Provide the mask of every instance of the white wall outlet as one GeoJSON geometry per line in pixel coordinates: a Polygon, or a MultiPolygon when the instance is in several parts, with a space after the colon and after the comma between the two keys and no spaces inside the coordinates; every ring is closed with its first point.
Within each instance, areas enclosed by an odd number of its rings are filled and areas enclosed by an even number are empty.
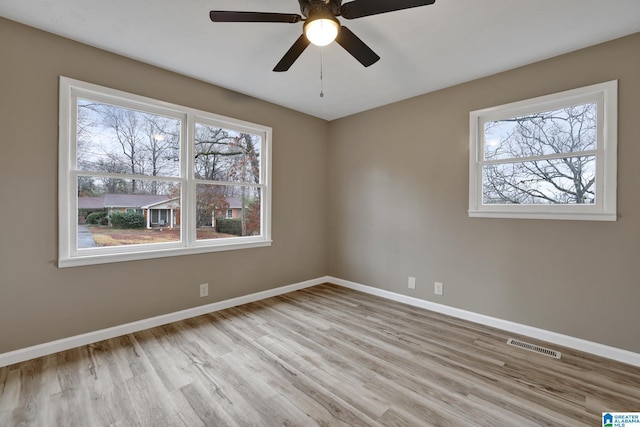
{"type": "Polygon", "coordinates": [[[416,278],[414,277],[408,277],[408,288],[411,289],[416,289],[416,278]]]}
{"type": "Polygon", "coordinates": [[[204,297],[208,296],[208,283],[203,283],[205,284],[200,284],[200,297],[204,297]]]}
{"type": "Polygon", "coordinates": [[[434,294],[442,296],[443,294],[444,287],[443,283],[439,282],[434,282],[434,294]]]}

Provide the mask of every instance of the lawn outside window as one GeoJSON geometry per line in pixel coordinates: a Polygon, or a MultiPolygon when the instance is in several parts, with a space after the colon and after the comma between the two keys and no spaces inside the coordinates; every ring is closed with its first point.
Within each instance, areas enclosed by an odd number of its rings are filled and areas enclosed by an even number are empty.
{"type": "Polygon", "coordinates": [[[616,221],[617,129],[617,80],[540,97],[470,112],[469,216],[477,217],[584,220],[616,221]]]}
{"type": "Polygon", "coordinates": [[[59,267],[66,267],[258,247],[270,245],[270,172],[271,128],[66,78],[60,77],[59,202],[59,267]]]}

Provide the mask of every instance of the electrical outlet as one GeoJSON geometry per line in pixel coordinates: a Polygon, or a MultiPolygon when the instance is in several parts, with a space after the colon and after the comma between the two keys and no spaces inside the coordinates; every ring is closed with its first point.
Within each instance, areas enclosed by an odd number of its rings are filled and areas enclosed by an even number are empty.
{"type": "Polygon", "coordinates": [[[408,277],[408,288],[411,289],[416,289],[416,278],[414,277],[408,277]]]}
{"type": "Polygon", "coordinates": [[[444,287],[443,283],[439,282],[434,282],[434,294],[442,296],[443,294],[444,287]]]}
{"type": "Polygon", "coordinates": [[[200,284],[200,297],[204,297],[208,296],[208,283],[203,283],[205,284],[200,284]]]}

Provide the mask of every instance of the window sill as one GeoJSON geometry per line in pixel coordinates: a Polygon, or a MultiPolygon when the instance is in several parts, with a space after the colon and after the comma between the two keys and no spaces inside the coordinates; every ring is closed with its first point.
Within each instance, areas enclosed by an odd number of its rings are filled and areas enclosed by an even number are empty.
{"type": "Polygon", "coordinates": [[[164,249],[150,250],[131,252],[123,252],[107,254],[82,254],[71,257],[61,258],[58,261],[58,268],[62,268],[93,265],[151,259],[179,256],[199,254],[216,252],[247,249],[271,246],[272,240],[265,240],[263,241],[257,241],[237,243],[220,244],[213,246],[199,246],[164,249]]]}
{"type": "Polygon", "coordinates": [[[468,212],[469,217],[484,218],[526,219],[568,220],[602,221],[617,221],[617,214],[613,213],[591,212],[592,213],[580,212],[524,212],[508,211],[510,212],[500,211],[470,210],[468,212]]]}

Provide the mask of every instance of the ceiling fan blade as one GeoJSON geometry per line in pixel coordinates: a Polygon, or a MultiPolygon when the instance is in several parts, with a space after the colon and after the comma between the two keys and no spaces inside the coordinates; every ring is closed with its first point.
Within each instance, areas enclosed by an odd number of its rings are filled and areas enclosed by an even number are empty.
{"type": "Polygon", "coordinates": [[[307,47],[310,43],[303,33],[294,43],[278,63],[273,70],[275,72],[283,72],[288,70],[307,47]]]}
{"type": "Polygon", "coordinates": [[[341,16],[347,19],[352,19],[384,13],[411,8],[416,7],[430,5],[436,2],[434,0],[355,0],[342,5],[341,10],[341,16]]]}
{"type": "Polygon", "coordinates": [[[229,11],[210,11],[210,19],[215,22],[256,22],[279,23],[296,23],[301,21],[302,17],[296,14],[273,13],[255,12],[229,11]]]}
{"type": "Polygon", "coordinates": [[[345,26],[341,26],[340,30],[336,39],[336,42],[340,45],[364,66],[367,67],[378,61],[381,58],[359,38],[345,26]]]}

